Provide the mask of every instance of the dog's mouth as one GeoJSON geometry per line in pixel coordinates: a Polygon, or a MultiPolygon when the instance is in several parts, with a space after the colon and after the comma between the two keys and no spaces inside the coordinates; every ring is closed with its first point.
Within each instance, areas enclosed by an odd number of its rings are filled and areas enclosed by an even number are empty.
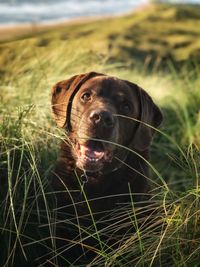
{"type": "Polygon", "coordinates": [[[95,172],[100,170],[103,166],[105,163],[109,163],[112,161],[113,155],[112,151],[110,149],[106,148],[106,144],[100,141],[93,140],[89,140],[88,142],[82,143],[77,142],[75,147],[76,151],[77,159],[77,165],[78,167],[87,171],[95,172]]]}

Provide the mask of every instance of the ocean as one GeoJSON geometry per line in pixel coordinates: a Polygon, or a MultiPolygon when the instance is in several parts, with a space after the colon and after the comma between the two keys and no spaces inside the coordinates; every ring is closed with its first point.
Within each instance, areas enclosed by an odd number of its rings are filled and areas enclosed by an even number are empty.
{"type": "Polygon", "coordinates": [[[139,1],[131,0],[31,0],[0,0],[0,25],[4,26],[7,25],[25,24],[30,23],[32,24],[37,23],[51,23],[60,22],[76,18],[93,16],[114,15],[125,13],[146,4],[150,1],[146,0],[137,0],[139,1]]]}
{"type": "MultiPolygon", "coordinates": [[[[0,25],[3,26],[7,25],[43,23],[43,24],[50,23],[60,22],[76,18],[93,16],[114,15],[122,14],[128,12],[148,3],[151,0],[0,0],[0,25]]],[[[168,0],[168,2],[191,3],[200,3],[200,0],[168,0]]]]}

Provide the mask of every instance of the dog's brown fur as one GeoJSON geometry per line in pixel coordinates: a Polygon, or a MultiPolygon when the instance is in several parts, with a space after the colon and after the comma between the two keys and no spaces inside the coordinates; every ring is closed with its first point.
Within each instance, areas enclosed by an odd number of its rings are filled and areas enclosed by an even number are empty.
{"type": "MultiPolygon", "coordinates": [[[[57,192],[57,199],[58,205],[64,213],[63,219],[70,214],[71,215],[81,216],[89,214],[88,204],[86,204],[85,197],[86,196],[93,214],[99,214],[95,218],[98,220],[103,214],[98,212],[103,212],[115,209],[124,203],[130,202],[130,193],[134,193],[134,200],[140,201],[143,195],[148,192],[149,187],[148,180],[149,175],[148,171],[148,167],[145,160],[149,161],[149,148],[154,132],[154,128],[158,127],[162,120],[162,114],[149,95],[137,85],[130,82],[113,77],[98,73],[91,72],[86,74],[76,75],[69,79],[57,83],[52,90],[52,108],[54,117],[58,126],[67,130],[66,132],[67,136],[65,141],[61,143],[61,152],[54,171],[53,187],[57,192]],[[83,160],[83,156],[80,151],[80,147],[86,148],[86,153],[94,154],[89,146],[90,139],[94,139],[97,141],[92,143],[93,147],[99,146],[95,142],[101,142],[101,148],[104,149],[104,158],[95,162],[83,160]],[[74,203],[80,203],[76,205],[76,212],[75,213],[74,203]],[[84,182],[84,189],[82,185],[84,182]]],[[[98,150],[95,155],[100,151],[98,150]]]]}

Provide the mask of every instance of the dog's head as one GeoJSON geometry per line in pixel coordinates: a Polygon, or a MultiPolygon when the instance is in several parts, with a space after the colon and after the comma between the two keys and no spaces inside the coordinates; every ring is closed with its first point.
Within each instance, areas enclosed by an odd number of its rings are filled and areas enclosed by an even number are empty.
{"type": "Polygon", "coordinates": [[[122,161],[125,160],[131,149],[138,151],[143,151],[149,148],[154,132],[154,128],[159,126],[162,120],[162,115],[159,109],[154,103],[149,95],[142,89],[133,83],[99,73],[92,72],[74,76],[67,80],[58,82],[52,89],[52,108],[55,120],[59,127],[67,129],[71,143],[71,148],[77,167],[88,172],[109,172],[119,167],[122,161]]]}

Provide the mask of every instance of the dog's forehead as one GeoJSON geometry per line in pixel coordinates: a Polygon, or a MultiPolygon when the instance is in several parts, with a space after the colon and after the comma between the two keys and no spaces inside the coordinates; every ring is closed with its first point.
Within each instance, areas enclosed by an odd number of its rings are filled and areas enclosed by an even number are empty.
{"type": "Polygon", "coordinates": [[[93,90],[98,94],[105,95],[121,95],[125,94],[128,95],[132,95],[131,89],[126,82],[117,78],[109,76],[98,76],[100,77],[95,77],[85,82],[81,87],[81,91],[86,89],[93,90]]]}

